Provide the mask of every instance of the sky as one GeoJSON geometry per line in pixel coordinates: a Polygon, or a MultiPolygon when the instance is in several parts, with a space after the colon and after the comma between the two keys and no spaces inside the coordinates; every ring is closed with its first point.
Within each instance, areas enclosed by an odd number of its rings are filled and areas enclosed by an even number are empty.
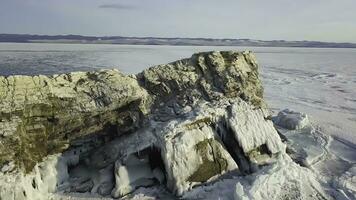
{"type": "Polygon", "coordinates": [[[62,34],[75,34],[91,36],[127,36],[178,37],[229,38],[243,38],[267,40],[311,40],[335,42],[351,42],[356,43],[356,0],[222,0],[0,0],[0,33],[37,34],[57,35],[62,34]]]}

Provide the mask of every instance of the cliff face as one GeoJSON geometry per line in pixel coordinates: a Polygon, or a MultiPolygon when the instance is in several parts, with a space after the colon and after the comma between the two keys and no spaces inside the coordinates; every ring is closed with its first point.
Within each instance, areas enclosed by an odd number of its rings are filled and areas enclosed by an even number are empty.
{"type": "Polygon", "coordinates": [[[141,101],[145,100],[147,94],[146,90],[140,87],[136,79],[131,77],[125,76],[117,71],[102,71],[104,72],[82,73],[74,73],[49,77],[43,76],[36,76],[32,77],[20,76],[0,77],[0,125],[1,129],[0,134],[2,143],[0,145],[0,167],[7,163],[12,162],[19,168],[30,172],[36,163],[40,162],[45,156],[61,152],[68,148],[71,140],[90,134],[99,134],[112,126],[122,126],[129,128],[130,125],[125,124],[125,118],[130,115],[136,115],[140,117],[144,111],[144,107],[141,101]]]}
{"type": "Polygon", "coordinates": [[[88,192],[116,197],[124,196],[139,187],[160,184],[166,185],[170,192],[180,197],[195,186],[214,180],[224,173],[231,172],[243,175],[258,171],[262,166],[274,163],[279,154],[285,155],[285,147],[274,128],[263,100],[263,89],[258,76],[258,67],[253,55],[248,52],[209,52],[196,54],[190,58],[150,68],[137,75],[126,76],[117,71],[113,70],[86,73],[82,72],[50,76],[20,76],[0,77],[0,199],[48,199],[52,193],[88,192]]]}

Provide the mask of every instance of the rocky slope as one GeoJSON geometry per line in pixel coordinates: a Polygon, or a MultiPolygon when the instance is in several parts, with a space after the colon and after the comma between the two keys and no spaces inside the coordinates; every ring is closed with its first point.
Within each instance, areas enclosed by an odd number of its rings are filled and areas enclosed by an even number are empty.
{"type": "Polygon", "coordinates": [[[83,193],[118,198],[133,192],[138,188],[162,184],[172,195],[181,196],[189,199],[193,189],[207,183],[211,183],[228,174],[233,174],[242,179],[236,186],[235,199],[260,199],[274,195],[274,199],[293,198],[302,193],[307,199],[329,199],[321,188],[317,178],[307,169],[299,166],[287,155],[286,148],[272,122],[263,97],[263,89],[259,77],[256,60],[251,52],[208,52],[194,55],[190,58],[150,68],[137,75],[126,76],[115,70],[92,72],[80,72],[50,76],[20,76],[0,77],[0,199],[55,199],[59,196],[83,193]],[[265,192],[253,187],[247,188],[242,186],[246,177],[255,176],[254,180],[270,183],[277,181],[272,175],[267,177],[260,174],[269,170],[283,174],[292,170],[293,174],[286,176],[275,192],[265,192]],[[306,177],[302,183],[300,177],[306,177]]]}

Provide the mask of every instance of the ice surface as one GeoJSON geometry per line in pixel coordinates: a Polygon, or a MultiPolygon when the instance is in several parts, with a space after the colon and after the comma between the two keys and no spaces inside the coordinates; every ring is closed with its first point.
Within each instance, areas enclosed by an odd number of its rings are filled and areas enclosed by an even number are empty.
{"type": "Polygon", "coordinates": [[[279,127],[278,130],[285,138],[289,149],[288,152],[294,161],[312,170],[314,175],[318,177],[323,182],[328,183],[323,187],[328,193],[331,196],[337,199],[347,200],[356,199],[356,173],[355,169],[356,157],[356,146],[350,142],[346,142],[340,139],[329,136],[322,132],[321,128],[313,123],[307,128],[296,130],[290,130],[279,127]]]}

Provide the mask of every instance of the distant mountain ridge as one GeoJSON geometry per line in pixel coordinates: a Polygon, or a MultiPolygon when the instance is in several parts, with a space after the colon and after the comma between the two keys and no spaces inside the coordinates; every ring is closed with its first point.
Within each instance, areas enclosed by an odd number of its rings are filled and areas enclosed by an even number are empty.
{"type": "Polygon", "coordinates": [[[0,42],[33,43],[68,43],[79,44],[77,43],[86,44],[116,44],[139,45],[165,45],[188,46],[250,46],[273,47],[306,47],[329,48],[356,48],[356,43],[341,43],[331,42],[309,41],[297,41],[275,40],[263,40],[241,39],[225,39],[203,38],[180,38],[178,37],[174,38],[152,37],[135,37],[113,36],[93,36],[71,35],[41,35],[19,34],[0,34],[0,42]]]}

